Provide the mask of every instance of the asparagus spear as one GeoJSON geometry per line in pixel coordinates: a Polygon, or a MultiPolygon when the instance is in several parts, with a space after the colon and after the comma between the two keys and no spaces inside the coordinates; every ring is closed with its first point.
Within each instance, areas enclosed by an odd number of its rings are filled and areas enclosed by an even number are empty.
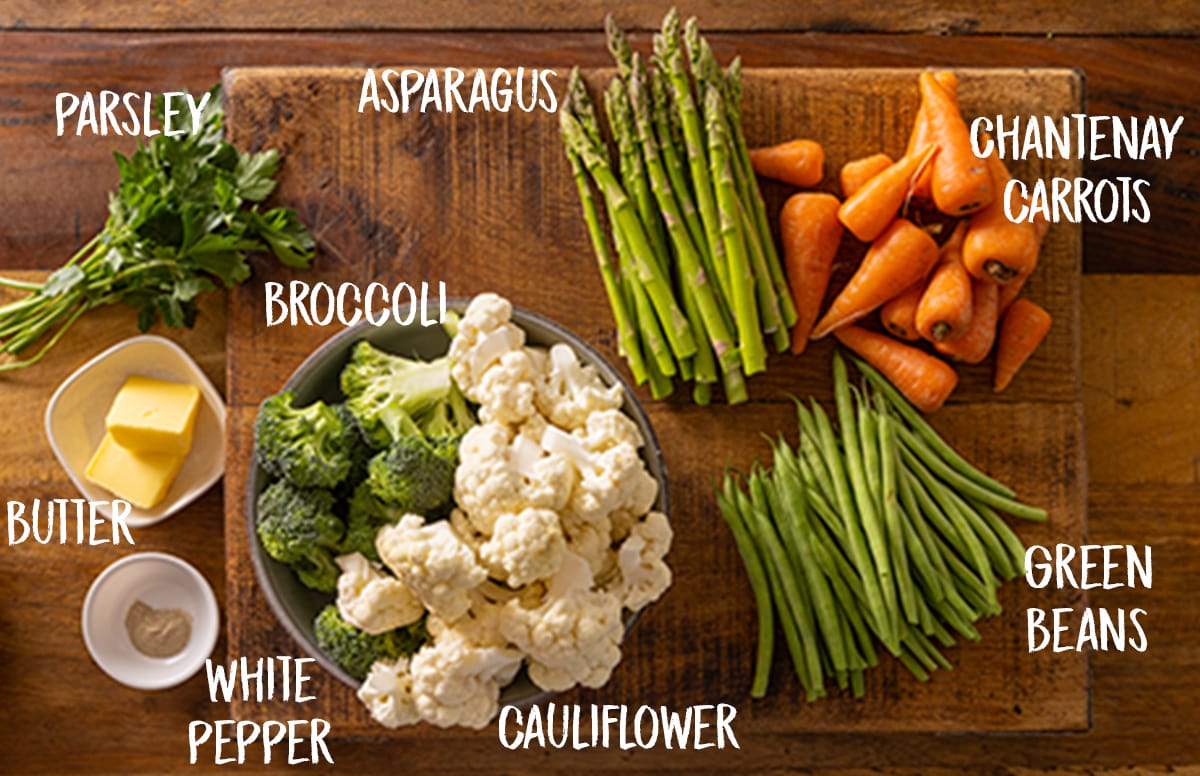
{"type": "Polygon", "coordinates": [[[702,266],[699,255],[684,224],[675,193],[665,173],[651,125],[649,102],[640,73],[635,68],[630,83],[630,94],[637,137],[640,143],[653,193],[666,224],[679,266],[684,294],[693,294],[695,306],[714,352],[726,369],[737,363],[738,356],[714,295],[709,277],[702,266]]]}
{"type": "MultiPolygon", "coordinates": [[[[689,235],[705,263],[705,270],[715,278],[710,253],[683,161],[678,153],[679,143],[671,126],[675,107],[671,104],[665,77],[661,69],[647,70],[650,92],[651,114],[663,164],[677,198],[681,214],[688,229],[689,235]]],[[[719,293],[719,287],[714,290],[719,293]]]]}
{"type": "Polygon", "coordinates": [[[638,148],[638,140],[633,129],[632,110],[628,93],[622,80],[614,78],[603,96],[612,137],[617,141],[619,164],[622,183],[633,199],[650,243],[654,250],[654,259],[660,268],[670,267],[670,258],[660,216],[649,183],[641,153],[638,148]]]}
{"type": "Polygon", "coordinates": [[[789,327],[785,324],[780,307],[780,299],[770,279],[768,260],[764,253],[759,237],[742,200],[737,201],[740,226],[744,236],[755,282],[755,294],[764,332],[771,334],[777,352],[783,352],[787,350],[790,338],[789,327]]]}
{"type": "Polygon", "coordinates": [[[680,24],[677,11],[672,9],[664,19],[662,32],[654,38],[655,58],[666,74],[672,89],[672,96],[682,130],[693,187],[706,239],[712,258],[712,263],[725,299],[732,300],[725,251],[706,151],[704,128],[692,94],[690,81],[684,66],[680,44],[680,24]]]}
{"type": "Polygon", "coordinates": [[[709,84],[719,88],[724,105],[724,119],[732,147],[732,163],[739,194],[751,217],[753,228],[762,248],[785,326],[789,328],[794,324],[797,316],[778,257],[762,197],[750,162],[748,150],[741,123],[741,59],[736,57],[724,75],[707,40],[700,34],[697,22],[693,16],[685,25],[684,40],[700,94],[704,92],[709,84]]]}
{"type": "MultiPolygon", "coordinates": [[[[619,283],[617,273],[604,231],[599,222],[596,204],[585,170],[578,155],[568,147],[566,152],[579,193],[585,221],[617,328],[619,347],[626,359],[637,384],[643,384],[647,375],[637,331],[633,324],[624,294],[619,283]]],[[[569,101],[567,110],[574,110],[577,104],[569,101]]],[[[572,99],[572,93],[568,92],[568,100],[572,99]]],[[[572,76],[577,76],[577,69],[572,76]]]]}
{"type": "Polygon", "coordinates": [[[741,120],[742,80],[741,57],[735,57],[727,70],[724,81],[724,95],[728,121],[731,127],[732,139],[736,151],[737,167],[742,184],[743,198],[748,203],[764,248],[772,282],[780,301],[781,312],[785,325],[790,329],[795,323],[798,317],[775,244],[766,211],[765,204],[752,167],[741,120]]]}
{"type": "Polygon", "coordinates": [[[634,267],[634,260],[624,234],[618,230],[614,235],[627,295],[632,301],[635,318],[649,357],[647,365],[652,381],[654,376],[672,377],[676,372],[675,362],[661,326],[643,284],[637,279],[634,267]]]}
{"type": "Polygon", "coordinates": [[[564,140],[580,157],[605,199],[614,230],[623,234],[636,267],[638,279],[644,286],[676,358],[687,358],[697,351],[694,338],[686,319],[675,300],[667,277],[660,266],[648,259],[653,256],[653,250],[636,209],[614,175],[606,151],[591,142],[579,119],[566,112],[559,112],[564,140]]]}
{"type": "Polygon", "coordinates": [[[718,93],[711,87],[705,97],[706,124],[714,190],[720,218],[720,234],[728,259],[728,272],[733,310],[744,371],[748,376],[766,369],[766,355],[755,297],[755,280],[747,254],[738,208],[738,202],[720,114],[721,108],[718,93]]]}

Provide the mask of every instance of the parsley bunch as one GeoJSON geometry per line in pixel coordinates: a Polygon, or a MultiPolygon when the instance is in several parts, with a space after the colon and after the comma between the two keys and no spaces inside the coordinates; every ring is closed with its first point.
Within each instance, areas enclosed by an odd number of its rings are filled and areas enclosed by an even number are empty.
{"type": "Polygon", "coordinates": [[[217,88],[212,89],[197,132],[169,137],[159,134],[128,157],[114,153],[120,174],[119,188],[110,195],[108,219],[103,229],[42,284],[0,278],[0,285],[32,292],[27,297],[0,307],[0,372],[18,369],[37,363],[84,313],[101,306],[119,302],[138,309],[138,327],[144,332],[160,319],[169,327],[193,326],[196,316],[196,296],[222,285],[228,288],[249,278],[248,253],[269,252],[286,266],[308,268],[313,254],[313,239],[294,211],[286,207],[260,211],[260,204],[273,192],[280,157],[277,150],[244,154],[222,139],[223,115],[217,88]],[[41,341],[43,345],[22,361],[17,356],[41,341]]]}

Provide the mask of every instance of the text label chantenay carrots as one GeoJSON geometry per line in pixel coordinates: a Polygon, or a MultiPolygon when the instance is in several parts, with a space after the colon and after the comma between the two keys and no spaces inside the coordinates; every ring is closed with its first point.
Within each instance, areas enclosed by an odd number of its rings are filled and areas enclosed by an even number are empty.
{"type": "MultiPolygon", "coordinates": [[[[1170,160],[1175,138],[1185,118],[1100,116],[1073,114],[1068,116],[981,116],[970,122],[971,140],[975,156],[985,158],[996,152],[1002,160],[1049,159],[1075,159],[1095,162],[1110,159],[1148,160],[1170,160]]],[[[1049,222],[1092,223],[1130,222],[1149,223],[1151,213],[1146,193],[1151,183],[1146,179],[1121,176],[1097,180],[1081,177],[1038,180],[1029,185],[1015,175],[1003,192],[1006,215],[1012,222],[1035,221],[1042,217],[1049,222]],[[1011,196],[1014,187],[1021,196],[1011,196]]]]}

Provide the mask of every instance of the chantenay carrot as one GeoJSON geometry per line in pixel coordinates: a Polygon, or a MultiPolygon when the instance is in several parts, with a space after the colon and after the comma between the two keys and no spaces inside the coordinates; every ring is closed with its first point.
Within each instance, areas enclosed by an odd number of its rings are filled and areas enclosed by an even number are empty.
{"type": "Polygon", "coordinates": [[[844,198],[849,198],[874,176],[891,166],[895,162],[887,153],[877,153],[872,155],[851,160],[845,163],[840,170],[839,179],[844,198]]]}
{"type": "Polygon", "coordinates": [[[788,283],[797,313],[797,320],[791,332],[791,351],[798,354],[804,350],[826,293],[834,259],[840,245],[843,229],[836,215],[841,202],[832,194],[816,192],[803,192],[792,195],[785,203],[780,213],[780,226],[784,263],[788,283]]]}
{"type": "Polygon", "coordinates": [[[931,413],[939,409],[957,385],[957,374],[951,366],[935,356],[917,348],[853,324],[838,330],[835,335],[841,344],[853,351],[878,370],[915,406],[923,412],[931,413]]]}
{"type": "Polygon", "coordinates": [[[993,386],[995,392],[1003,391],[1048,333],[1052,319],[1048,312],[1035,303],[1025,299],[1016,299],[1004,315],[1000,326],[996,346],[993,386]]]}
{"type": "MultiPolygon", "coordinates": [[[[1003,316],[1020,293],[1033,270],[1032,266],[1031,268],[1000,288],[998,306],[1000,316],[1003,316]]],[[[1040,257],[1041,245],[1049,228],[1049,222],[1042,214],[1034,219],[1034,225],[1037,232],[1039,248],[1038,253],[1040,257]]]]}
{"type": "Polygon", "coordinates": [[[925,292],[925,281],[919,281],[883,305],[880,310],[880,320],[885,329],[894,336],[900,339],[912,342],[921,339],[916,326],[916,311],[921,298],[925,292]]]}
{"type": "Polygon", "coordinates": [[[963,246],[963,264],[974,277],[988,279],[1001,284],[1012,282],[1022,275],[1031,273],[1036,263],[1040,246],[1039,227],[1030,221],[1011,221],[1006,213],[1005,194],[1011,199],[1022,197],[1016,186],[1009,190],[1007,185],[1011,177],[997,154],[993,153],[986,161],[997,188],[998,195],[990,204],[972,215],[963,246]]]}
{"type": "Polygon", "coordinates": [[[804,139],[798,139],[772,146],[750,149],[749,154],[752,166],[756,174],[801,187],[811,187],[817,185],[822,179],[825,153],[823,147],[815,141],[804,139]]]}
{"type": "Polygon", "coordinates": [[[963,265],[961,255],[963,242],[967,224],[966,220],[960,221],[940,251],[939,262],[929,280],[915,313],[915,327],[920,336],[928,340],[939,342],[952,340],[962,335],[968,329],[973,313],[972,288],[972,278],[963,265]]]}
{"type": "MultiPolygon", "coordinates": [[[[910,155],[929,144],[935,144],[924,110],[923,99],[915,117],[905,154],[910,155]]],[[[916,198],[927,200],[931,198],[932,166],[928,166],[917,175],[913,182],[912,195],[916,198]]],[[[934,77],[944,88],[948,97],[957,105],[958,78],[951,70],[934,71],[934,77]]]]}
{"type": "Polygon", "coordinates": [[[969,364],[977,364],[987,357],[993,346],[996,336],[998,309],[999,286],[989,280],[972,278],[973,309],[970,324],[965,331],[958,339],[933,343],[938,352],[956,361],[969,364]]]}
{"type": "Polygon", "coordinates": [[[937,146],[930,145],[922,149],[916,154],[905,156],[871,178],[841,205],[838,215],[844,226],[861,241],[870,242],[880,235],[892,222],[909,196],[912,180],[918,170],[927,165],[937,151],[937,146]]]}
{"type": "Polygon", "coordinates": [[[940,149],[932,164],[931,193],[936,208],[947,215],[959,216],[974,212],[988,205],[992,200],[996,191],[988,165],[974,154],[968,128],[961,115],[958,106],[932,72],[924,71],[919,78],[925,120],[932,139],[940,149]]]}
{"type": "Polygon", "coordinates": [[[927,276],[938,256],[938,246],[927,232],[906,219],[897,218],[872,244],[854,275],[834,300],[826,314],[815,327],[812,338],[819,339],[840,327],[854,323],[927,276]]]}

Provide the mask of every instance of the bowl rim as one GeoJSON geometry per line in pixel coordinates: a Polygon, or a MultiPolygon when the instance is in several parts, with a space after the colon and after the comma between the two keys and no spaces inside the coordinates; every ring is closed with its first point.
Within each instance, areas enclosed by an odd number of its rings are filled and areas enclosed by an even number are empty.
{"type": "MultiPolygon", "coordinates": [[[[653,510],[662,512],[671,521],[669,474],[657,434],[644,407],[624,375],[581,336],[546,316],[514,304],[511,319],[528,335],[520,318],[531,320],[553,333],[557,340],[586,355],[589,363],[596,366],[608,385],[618,385],[622,388],[624,409],[631,415],[645,436],[642,454],[653,458],[658,470],[659,495],[653,510]]],[[[298,646],[316,659],[318,664],[349,688],[357,690],[362,684],[312,643],[287,613],[287,609],[277,591],[265,581],[270,579],[256,531],[257,491],[260,468],[252,456],[246,481],[245,510],[250,555],[258,587],[266,598],[274,616],[298,646]]],[[[347,340],[360,338],[368,331],[387,324],[373,324],[364,319],[332,334],[307,356],[289,376],[280,391],[293,389],[307,370],[347,340]]],[[[555,691],[538,688],[538,692],[510,705],[525,708],[561,694],[555,691]]],[[[444,299],[446,309],[461,315],[473,298],[456,296],[444,299]]],[[[625,609],[623,641],[645,612],[645,608],[632,612],[625,609]]],[[[412,303],[401,308],[401,312],[408,312],[412,303]]]]}
{"type": "MultiPolygon", "coordinates": [[[[89,654],[95,664],[112,679],[123,685],[140,690],[160,690],[178,686],[194,676],[211,656],[219,637],[220,629],[220,610],[213,588],[206,578],[191,564],[178,556],[159,551],[132,552],[112,562],[99,573],[90,585],[81,608],[80,620],[82,636],[89,654]],[[182,663],[180,670],[159,680],[144,680],[122,675],[105,662],[98,653],[92,637],[92,632],[96,626],[92,624],[92,609],[100,590],[121,568],[143,562],[160,562],[180,569],[195,584],[200,593],[209,624],[202,633],[193,630],[192,641],[203,639],[204,649],[192,663],[182,663]]],[[[196,615],[193,619],[194,626],[201,619],[196,615]]]]}
{"type": "MultiPolygon", "coordinates": [[[[163,336],[152,334],[141,334],[123,339],[102,351],[71,372],[54,390],[43,414],[43,432],[57,461],[81,496],[87,496],[84,475],[70,466],[58,443],[53,421],[62,397],[70,388],[98,365],[118,352],[136,344],[147,343],[166,348],[179,358],[193,375],[202,398],[217,417],[219,438],[224,439],[227,425],[227,408],[224,400],[212,382],[188,352],[177,343],[163,336]]],[[[162,514],[152,517],[131,514],[123,521],[132,528],[144,528],[169,519],[188,506],[209,490],[224,474],[224,446],[219,449],[221,466],[213,468],[212,473],[163,509],[162,514]]],[[[97,506],[97,511],[111,520],[111,511],[107,506],[97,506]]]]}

